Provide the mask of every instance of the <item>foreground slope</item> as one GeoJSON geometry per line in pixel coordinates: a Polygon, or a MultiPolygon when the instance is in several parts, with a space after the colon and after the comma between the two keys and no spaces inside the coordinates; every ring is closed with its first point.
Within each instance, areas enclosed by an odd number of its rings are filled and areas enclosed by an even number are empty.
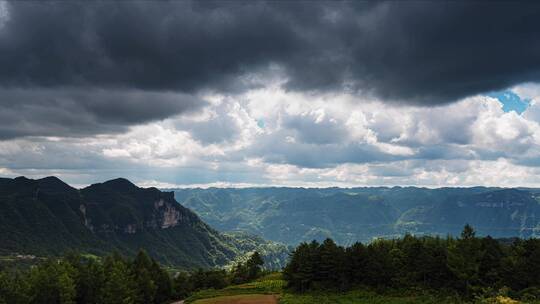
{"type": "Polygon", "coordinates": [[[162,192],[155,188],[141,189],[125,179],[116,179],[103,183],[95,184],[81,190],[73,188],[54,177],[35,180],[20,177],[13,179],[0,179],[0,250],[0,254],[21,253],[39,255],[59,254],[73,249],[97,254],[101,254],[115,250],[132,256],[139,248],[144,248],[154,257],[168,264],[186,267],[205,267],[228,264],[244,253],[266,244],[253,242],[239,243],[236,237],[221,234],[200,220],[198,216],[176,202],[172,192],[162,192]]]}

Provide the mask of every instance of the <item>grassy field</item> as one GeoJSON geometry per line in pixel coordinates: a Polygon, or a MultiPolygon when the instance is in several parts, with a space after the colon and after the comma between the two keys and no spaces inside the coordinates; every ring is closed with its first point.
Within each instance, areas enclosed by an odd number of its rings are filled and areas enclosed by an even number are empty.
{"type": "Polygon", "coordinates": [[[409,304],[418,303],[421,304],[441,304],[460,303],[453,299],[448,299],[430,296],[403,296],[381,295],[374,292],[360,290],[343,293],[318,293],[300,294],[284,293],[281,298],[280,304],[307,304],[311,303],[326,304],[409,304]]]}
{"type": "MultiPolygon", "coordinates": [[[[220,290],[203,290],[195,293],[186,300],[186,303],[200,303],[199,299],[215,299],[223,297],[227,297],[241,295],[248,295],[252,294],[259,295],[274,295],[281,294],[285,286],[285,281],[281,279],[281,274],[277,273],[274,273],[263,277],[253,282],[237,285],[230,286],[220,290]]],[[[217,302],[220,303],[229,303],[229,302],[217,302]]],[[[212,301],[207,303],[213,303],[212,301]]],[[[257,301],[252,303],[258,303],[257,301]]],[[[230,302],[233,303],[237,302],[230,302]]]]}
{"type": "MultiPolygon", "coordinates": [[[[381,294],[370,290],[357,290],[341,293],[326,293],[322,292],[301,294],[288,292],[285,288],[285,282],[279,273],[275,273],[266,276],[256,281],[244,284],[230,286],[224,289],[218,290],[204,290],[196,293],[186,300],[185,304],[289,304],[414,304],[455,304],[463,302],[454,297],[437,295],[395,291],[390,293],[381,294]]],[[[493,298],[477,300],[469,303],[490,304],[509,304],[526,303],[516,301],[506,297],[499,296],[493,298]]],[[[527,302],[530,303],[539,303],[537,302],[527,302]]]]}

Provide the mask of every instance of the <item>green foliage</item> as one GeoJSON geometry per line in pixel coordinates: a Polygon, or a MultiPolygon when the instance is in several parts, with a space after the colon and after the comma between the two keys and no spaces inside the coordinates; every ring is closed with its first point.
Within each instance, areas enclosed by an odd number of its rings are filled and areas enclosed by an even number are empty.
{"type": "Polygon", "coordinates": [[[29,294],[30,298],[30,303],[53,304],[70,304],[75,303],[76,289],[74,277],[75,277],[75,270],[71,264],[63,261],[58,261],[50,260],[30,270],[28,281],[29,279],[30,290],[29,294]]]}
{"type": "Polygon", "coordinates": [[[233,284],[239,284],[251,281],[257,279],[260,275],[262,271],[262,266],[264,265],[264,261],[256,250],[245,263],[239,263],[232,268],[231,275],[231,280],[233,284]]]}
{"type": "MultiPolygon", "coordinates": [[[[459,283],[463,285],[463,289],[466,293],[470,292],[472,286],[477,285],[480,278],[480,270],[481,262],[485,253],[482,249],[482,241],[475,237],[475,233],[470,225],[466,225],[461,235],[461,239],[451,242],[448,248],[448,256],[447,263],[448,267],[457,278],[459,283]]],[[[485,270],[489,271],[492,269],[487,269],[485,270]]]]}
{"type": "Polygon", "coordinates": [[[387,294],[382,294],[367,290],[352,290],[354,291],[337,293],[332,292],[314,292],[298,294],[296,293],[287,293],[283,294],[280,300],[280,304],[310,304],[314,303],[321,304],[418,304],[450,304],[461,303],[460,300],[450,296],[442,296],[426,294],[413,295],[401,294],[397,295],[387,294]]]}
{"type": "Polygon", "coordinates": [[[288,260],[289,254],[292,248],[283,244],[269,241],[257,236],[245,233],[233,232],[227,232],[223,234],[230,240],[229,243],[234,244],[236,250],[242,253],[248,253],[246,254],[239,254],[232,264],[233,265],[244,262],[249,258],[249,253],[253,252],[257,252],[264,261],[264,268],[268,270],[279,270],[283,268],[288,260]]]}
{"type": "MultiPolygon", "coordinates": [[[[292,290],[303,292],[326,290],[350,290],[358,286],[367,286],[384,290],[396,288],[440,290],[450,290],[460,294],[467,299],[486,293],[486,288],[501,290],[507,288],[512,296],[526,295],[530,298],[535,297],[540,287],[540,239],[516,240],[512,245],[504,245],[489,237],[477,238],[471,226],[466,225],[459,239],[430,237],[416,237],[409,235],[399,239],[374,241],[366,246],[360,243],[347,248],[339,247],[331,240],[327,240],[320,244],[316,242],[300,244],[294,251],[288,264],[283,271],[283,276],[292,290]]],[[[502,296],[496,293],[493,297],[502,296]]]]}
{"type": "Polygon", "coordinates": [[[105,259],[104,266],[106,270],[104,285],[102,291],[103,296],[102,300],[104,304],[111,304],[115,303],[122,304],[132,304],[134,303],[140,287],[136,285],[133,277],[126,262],[121,258],[117,256],[110,256],[105,259]]]}
{"type": "MultiPolygon", "coordinates": [[[[129,260],[117,253],[108,256],[102,260],[91,256],[83,256],[72,252],[61,259],[50,258],[27,270],[12,272],[0,272],[0,303],[19,304],[133,304],[139,303],[150,304],[157,304],[168,303],[178,295],[186,296],[193,291],[192,287],[177,292],[173,289],[178,285],[174,285],[170,274],[145,252],[141,250],[135,259],[129,260]]],[[[187,282],[192,277],[186,277],[187,282]]],[[[218,286],[223,288],[223,283],[218,286]]],[[[204,286],[210,286],[209,282],[204,286]]]]}
{"type": "Polygon", "coordinates": [[[136,303],[144,304],[147,303],[153,303],[156,294],[157,288],[152,276],[151,273],[152,262],[146,252],[141,249],[133,262],[132,269],[135,284],[137,285],[137,290],[136,303]]]}
{"type": "Polygon", "coordinates": [[[173,282],[167,271],[160,267],[156,261],[152,261],[152,264],[150,269],[151,277],[153,278],[156,288],[154,296],[154,303],[164,303],[173,297],[174,291],[173,286],[173,282]]]}
{"type": "Polygon", "coordinates": [[[199,269],[191,274],[190,279],[193,290],[210,289],[208,288],[220,289],[225,287],[229,284],[228,281],[228,273],[224,270],[205,270],[199,269]]]}
{"type": "Polygon", "coordinates": [[[94,259],[89,259],[77,258],[77,260],[72,262],[77,271],[76,281],[77,291],[77,303],[83,303],[87,304],[103,302],[103,288],[105,284],[106,276],[105,271],[101,263],[94,259]]]}
{"type": "Polygon", "coordinates": [[[0,303],[4,304],[25,304],[30,303],[30,287],[28,281],[23,278],[18,274],[12,275],[7,274],[9,273],[0,273],[0,303]]]}
{"type": "Polygon", "coordinates": [[[190,294],[194,289],[192,283],[188,274],[184,272],[179,272],[176,276],[173,281],[173,289],[174,297],[178,299],[182,299],[188,297],[190,294]]]}

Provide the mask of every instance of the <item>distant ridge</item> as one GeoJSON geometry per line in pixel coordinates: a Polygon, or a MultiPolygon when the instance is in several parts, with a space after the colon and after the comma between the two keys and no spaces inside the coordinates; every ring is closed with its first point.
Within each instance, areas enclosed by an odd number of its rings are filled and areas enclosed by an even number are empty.
{"type": "Polygon", "coordinates": [[[506,188],[484,187],[455,188],[447,187],[434,189],[413,187],[360,187],[358,188],[307,188],[178,189],[174,190],[176,199],[182,204],[198,213],[203,220],[219,230],[227,231],[231,230],[257,234],[267,239],[293,245],[303,241],[322,240],[329,237],[344,245],[349,245],[357,241],[369,242],[376,238],[394,238],[408,233],[418,235],[459,235],[465,223],[472,224],[479,234],[501,238],[522,237],[540,237],[540,190],[531,188],[506,188]]]}

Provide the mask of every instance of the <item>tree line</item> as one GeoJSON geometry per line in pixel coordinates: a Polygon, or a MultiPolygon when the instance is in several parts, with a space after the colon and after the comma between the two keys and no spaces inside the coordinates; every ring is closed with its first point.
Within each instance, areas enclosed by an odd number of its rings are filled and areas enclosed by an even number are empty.
{"type": "Polygon", "coordinates": [[[419,237],[408,235],[398,239],[379,239],[367,245],[356,243],[349,247],[338,246],[330,238],[322,242],[301,243],[293,252],[290,260],[283,272],[284,278],[292,289],[302,292],[311,290],[330,289],[345,290],[361,286],[368,286],[376,288],[422,288],[452,291],[466,297],[488,290],[506,289],[515,294],[536,297],[540,296],[540,239],[516,239],[510,244],[504,244],[490,237],[477,237],[473,228],[466,224],[459,238],[419,237]]]}
{"type": "Polygon", "coordinates": [[[187,297],[194,291],[211,288],[218,289],[226,286],[233,282],[243,282],[259,276],[262,270],[263,260],[256,251],[245,263],[239,263],[230,271],[219,269],[204,270],[200,269],[191,273],[181,272],[173,274],[141,250],[134,259],[129,259],[115,253],[103,258],[88,257],[78,254],[71,253],[61,258],[50,258],[24,271],[6,271],[0,272],[0,304],[156,304],[167,303],[174,299],[181,299],[187,297]]]}

